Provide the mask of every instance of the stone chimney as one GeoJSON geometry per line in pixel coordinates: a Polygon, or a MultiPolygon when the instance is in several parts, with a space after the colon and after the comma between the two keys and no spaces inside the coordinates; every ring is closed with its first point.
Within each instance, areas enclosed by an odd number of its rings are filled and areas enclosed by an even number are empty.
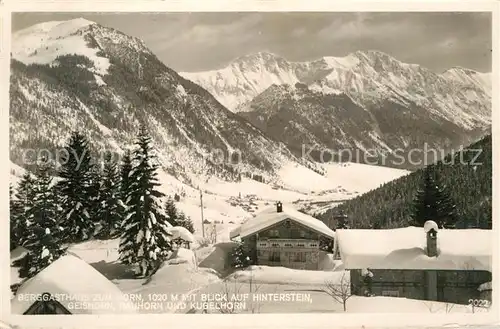
{"type": "Polygon", "coordinates": [[[433,221],[426,221],[424,225],[424,230],[426,234],[426,245],[427,253],[428,257],[437,257],[438,255],[437,240],[438,225],[433,221]]]}
{"type": "Polygon", "coordinates": [[[283,207],[281,202],[279,200],[276,205],[277,209],[277,212],[280,213],[283,211],[283,207]]]}

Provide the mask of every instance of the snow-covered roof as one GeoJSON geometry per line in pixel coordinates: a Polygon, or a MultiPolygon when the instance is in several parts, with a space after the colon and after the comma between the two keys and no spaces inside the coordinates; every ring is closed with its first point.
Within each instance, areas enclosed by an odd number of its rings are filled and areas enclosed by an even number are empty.
{"type": "Polygon", "coordinates": [[[230,239],[233,239],[239,236],[240,236],[241,228],[241,226],[239,226],[234,229],[230,231],[230,239]]]}
{"type": "Polygon", "coordinates": [[[403,228],[381,230],[373,229],[342,229],[336,231],[337,241],[341,257],[346,269],[425,269],[448,270],[464,270],[471,269],[492,271],[492,264],[493,237],[491,230],[471,229],[442,229],[437,232],[438,257],[428,257],[426,253],[426,235],[424,229],[419,227],[407,227],[403,228]]]}
{"type": "Polygon", "coordinates": [[[197,263],[196,258],[196,257],[193,251],[188,249],[182,248],[178,248],[180,249],[175,250],[172,254],[167,261],[168,266],[169,265],[182,264],[186,263],[190,265],[191,266],[195,267],[197,263]]]}
{"type": "Polygon", "coordinates": [[[334,238],[336,233],[321,221],[313,217],[299,211],[290,206],[283,205],[282,212],[277,212],[276,207],[271,207],[259,213],[253,218],[248,220],[239,227],[230,232],[230,237],[232,239],[238,236],[245,237],[253,234],[287,219],[294,221],[328,237],[334,238]]]}
{"type": "Polygon", "coordinates": [[[191,243],[195,241],[193,234],[186,229],[186,228],[180,226],[176,226],[174,227],[170,227],[169,226],[168,231],[172,236],[171,238],[174,240],[179,238],[183,240],[191,243]]]}
{"type": "Polygon", "coordinates": [[[429,231],[433,230],[437,232],[438,231],[438,227],[437,223],[431,220],[424,222],[424,232],[428,233],[429,231]]]}
{"type": "Polygon", "coordinates": [[[11,263],[25,256],[28,251],[29,250],[22,246],[18,246],[10,252],[10,259],[11,263]]]}
{"type": "Polygon", "coordinates": [[[482,284],[478,287],[478,291],[485,291],[492,290],[492,281],[490,281],[482,284]]]}
{"type": "Polygon", "coordinates": [[[136,313],[137,311],[135,307],[118,288],[118,287],[106,278],[91,266],[81,259],[72,255],[64,255],[43,270],[35,276],[24,283],[20,286],[15,296],[12,300],[11,309],[13,314],[24,314],[36,301],[26,297],[38,296],[45,293],[49,293],[72,314],[97,314],[136,313]],[[82,307],[82,302],[88,302],[88,307],[82,307]],[[100,296],[103,301],[97,301],[100,296]]]}

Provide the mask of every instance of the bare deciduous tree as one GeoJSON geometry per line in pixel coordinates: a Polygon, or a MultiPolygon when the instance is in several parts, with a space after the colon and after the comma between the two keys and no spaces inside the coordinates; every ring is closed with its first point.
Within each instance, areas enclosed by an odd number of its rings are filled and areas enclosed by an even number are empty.
{"type": "Polygon", "coordinates": [[[217,241],[217,232],[216,225],[215,223],[212,223],[208,224],[202,224],[205,225],[205,239],[207,240],[208,244],[215,244],[217,241]]]}
{"type": "Polygon", "coordinates": [[[228,280],[224,280],[220,295],[224,297],[225,301],[216,303],[218,311],[223,314],[232,314],[236,311],[234,306],[234,302],[232,297],[239,294],[243,286],[236,281],[234,281],[230,285],[228,280]]]}
{"type": "Polygon", "coordinates": [[[250,266],[250,278],[249,283],[250,301],[250,305],[249,309],[252,314],[261,312],[260,311],[261,305],[259,302],[255,302],[253,298],[253,294],[258,292],[260,290],[261,286],[261,285],[254,282],[252,269],[250,266]]]}
{"type": "Polygon", "coordinates": [[[325,286],[323,290],[336,301],[342,304],[344,312],[346,311],[347,300],[353,295],[351,291],[350,281],[348,277],[346,277],[346,272],[344,272],[341,277],[340,281],[326,281],[325,286]]]}
{"type": "Polygon", "coordinates": [[[259,313],[261,307],[261,303],[253,299],[253,294],[258,292],[262,285],[253,283],[253,275],[251,275],[249,282],[242,282],[235,280],[230,280],[228,279],[224,280],[223,285],[221,288],[220,295],[225,297],[226,301],[217,303],[217,309],[220,313],[225,314],[232,314],[237,313],[238,309],[235,307],[235,303],[241,302],[245,302],[246,306],[246,310],[252,313],[259,313]],[[249,294],[248,292],[248,300],[240,301],[234,297],[241,294],[246,291],[245,287],[248,283],[249,294]],[[227,303],[225,307],[223,303],[227,303]]]}

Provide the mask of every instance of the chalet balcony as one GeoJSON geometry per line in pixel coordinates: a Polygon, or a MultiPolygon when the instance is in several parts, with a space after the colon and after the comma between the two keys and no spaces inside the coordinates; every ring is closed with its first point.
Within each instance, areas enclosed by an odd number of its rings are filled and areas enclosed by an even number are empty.
{"type": "Polygon", "coordinates": [[[271,238],[269,239],[259,239],[257,242],[257,249],[287,249],[291,248],[296,249],[319,249],[319,242],[315,240],[303,239],[287,239],[271,238]]]}

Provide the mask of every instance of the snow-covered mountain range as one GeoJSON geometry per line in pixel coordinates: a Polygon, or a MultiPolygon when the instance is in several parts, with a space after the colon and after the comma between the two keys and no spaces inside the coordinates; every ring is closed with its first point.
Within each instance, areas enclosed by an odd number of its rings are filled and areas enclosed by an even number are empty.
{"type": "MultiPolygon", "coordinates": [[[[302,160],[292,155],[286,147],[264,135],[261,131],[223,106],[206,90],[182,77],[159,60],[141,40],[84,19],[76,19],[68,21],[41,23],[16,32],[13,36],[11,72],[10,105],[10,140],[11,160],[18,165],[26,165],[25,155],[33,155],[32,150],[49,149],[54,155],[59,147],[66,142],[72,130],[77,129],[86,134],[98,150],[111,150],[119,154],[133,143],[141,124],[148,125],[162,165],[166,171],[192,186],[203,177],[216,176],[226,179],[236,179],[240,175],[257,175],[267,181],[272,181],[280,168],[291,163],[301,166],[302,160]]],[[[313,169],[314,164],[304,163],[313,169]]]]}
{"type": "Polygon", "coordinates": [[[406,64],[380,51],[358,51],[341,58],[325,57],[311,62],[291,62],[274,54],[263,52],[238,58],[228,66],[220,70],[195,73],[180,73],[185,77],[196,82],[212,93],[219,101],[233,111],[239,113],[268,134],[295,149],[303,145],[317,145],[321,148],[377,149],[386,152],[407,151],[411,148],[422,148],[426,142],[430,146],[450,149],[458,145],[466,145],[483,135],[491,126],[491,73],[482,73],[467,69],[455,67],[439,75],[417,64],[406,64]]]}
{"type": "Polygon", "coordinates": [[[476,91],[479,95],[468,95],[471,100],[483,101],[483,93],[490,97],[492,85],[491,73],[482,73],[459,67],[454,67],[441,74],[437,74],[419,65],[404,63],[380,51],[358,51],[343,57],[323,57],[317,60],[302,62],[291,62],[280,56],[266,51],[239,57],[223,69],[203,72],[180,72],[181,75],[199,84],[210,92],[224,105],[231,110],[240,111],[246,108],[241,106],[252,99],[272,85],[304,83],[314,90],[329,94],[347,93],[353,98],[363,100],[386,98],[389,94],[396,98],[402,97],[422,101],[430,97],[451,92],[457,92],[464,89],[476,91]]]}

